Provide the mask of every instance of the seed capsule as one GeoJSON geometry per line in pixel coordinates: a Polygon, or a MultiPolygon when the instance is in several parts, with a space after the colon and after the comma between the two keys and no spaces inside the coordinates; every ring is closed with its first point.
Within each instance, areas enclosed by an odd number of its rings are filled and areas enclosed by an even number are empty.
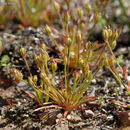
{"type": "Polygon", "coordinates": [[[55,72],[58,68],[57,64],[58,63],[54,62],[52,64],[52,71],[55,72]]]}
{"type": "Polygon", "coordinates": [[[37,79],[37,75],[34,75],[33,78],[33,82],[36,83],[37,83],[38,77],[37,79]]]}
{"type": "Polygon", "coordinates": [[[72,42],[71,38],[67,38],[67,45],[70,46],[72,42]]]}
{"type": "Polygon", "coordinates": [[[22,57],[25,57],[26,55],[26,53],[24,48],[20,48],[20,53],[22,57]]]}
{"type": "Polygon", "coordinates": [[[54,1],[54,6],[57,12],[58,11],[59,13],[60,9],[60,6],[58,2],[54,1]]]}
{"type": "Polygon", "coordinates": [[[43,42],[41,45],[41,49],[44,51],[46,51],[46,46],[43,42]]]}
{"type": "Polygon", "coordinates": [[[47,25],[46,24],[45,29],[46,32],[49,36],[52,32],[51,28],[47,25]]]}
{"type": "Polygon", "coordinates": [[[99,21],[101,18],[102,17],[100,12],[97,12],[94,17],[95,21],[95,23],[99,22],[99,21]]]}
{"type": "Polygon", "coordinates": [[[108,39],[109,38],[107,29],[103,29],[102,34],[104,41],[107,41],[108,39]]]}
{"type": "Polygon", "coordinates": [[[78,43],[81,42],[82,38],[81,37],[81,33],[79,32],[77,32],[76,39],[78,43]]]}
{"type": "Polygon", "coordinates": [[[86,6],[86,10],[88,13],[89,15],[92,9],[91,5],[87,4],[86,6]]]}
{"type": "Polygon", "coordinates": [[[84,11],[81,9],[79,10],[78,11],[78,16],[81,20],[84,14],[84,11]]]}
{"type": "Polygon", "coordinates": [[[116,41],[117,40],[113,41],[110,45],[112,49],[112,50],[116,47],[117,43],[116,41]]]}

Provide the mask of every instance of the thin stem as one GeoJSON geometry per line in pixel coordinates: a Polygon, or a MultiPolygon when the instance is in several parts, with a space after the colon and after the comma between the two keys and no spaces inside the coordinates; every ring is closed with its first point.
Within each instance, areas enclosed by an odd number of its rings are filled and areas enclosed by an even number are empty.
{"type": "MultiPolygon", "coordinates": [[[[65,87],[66,93],[68,89],[67,88],[67,72],[66,74],[67,69],[67,66],[66,63],[64,68],[65,74],[65,87]]],[[[67,58],[67,60],[68,60],[68,59],[67,58]]]]}
{"type": "Polygon", "coordinates": [[[62,52],[60,47],[57,42],[53,37],[53,36],[50,35],[50,36],[52,40],[55,44],[59,50],[62,55],[64,56],[63,52],[62,52]]]}
{"type": "Polygon", "coordinates": [[[108,47],[111,53],[115,60],[117,64],[120,69],[121,73],[123,73],[123,71],[116,58],[110,46],[108,41],[106,41],[108,47]]]}
{"type": "Polygon", "coordinates": [[[26,67],[30,75],[31,78],[32,76],[30,69],[30,68],[25,57],[23,57],[26,67]]]}
{"type": "Polygon", "coordinates": [[[124,84],[120,78],[118,74],[117,74],[109,67],[107,67],[110,71],[115,77],[118,81],[121,85],[122,84],[127,91],[128,93],[128,95],[130,95],[130,91],[128,89],[124,84]]]}
{"type": "Polygon", "coordinates": [[[62,17],[60,13],[60,11],[57,12],[60,20],[60,22],[62,25],[63,30],[65,31],[64,23],[63,22],[62,17]]]}

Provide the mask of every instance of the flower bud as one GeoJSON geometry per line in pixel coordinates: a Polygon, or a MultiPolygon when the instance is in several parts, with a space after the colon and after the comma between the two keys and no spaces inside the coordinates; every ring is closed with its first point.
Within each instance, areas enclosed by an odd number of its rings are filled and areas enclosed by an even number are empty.
{"type": "Polygon", "coordinates": [[[102,34],[104,41],[107,41],[109,37],[108,38],[108,33],[107,29],[103,29],[102,34]]]}
{"type": "Polygon", "coordinates": [[[43,72],[40,73],[40,78],[43,79],[46,77],[46,74],[43,72]]]}
{"type": "Polygon", "coordinates": [[[66,21],[67,25],[70,19],[70,16],[68,12],[64,15],[65,23],[66,21]]]}
{"type": "Polygon", "coordinates": [[[86,10],[88,13],[89,15],[92,9],[91,5],[87,4],[86,6],[86,10]]]}
{"type": "Polygon", "coordinates": [[[118,36],[118,33],[116,29],[112,34],[111,38],[113,42],[114,41],[117,40],[118,36]]]}
{"type": "Polygon", "coordinates": [[[20,48],[20,53],[22,57],[25,57],[26,55],[26,53],[24,48],[20,48]]]}
{"type": "Polygon", "coordinates": [[[55,62],[53,62],[51,66],[52,67],[52,71],[55,72],[58,68],[57,63],[55,62]]]}
{"type": "Polygon", "coordinates": [[[108,37],[111,38],[112,34],[112,30],[109,28],[107,29],[108,33],[108,37]]]}
{"type": "Polygon", "coordinates": [[[37,83],[38,80],[37,75],[34,75],[33,78],[33,82],[36,83],[37,83]]]}
{"type": "Polygon", "coordinates": [[[97,12],[94,17],[95,21],[95,23],[98,23],[101,18],[102,17],[100,12],[97,12]]]}
{"type": "Polygon", "coordinates": [[[78,43],[81,42],[82,39],[81,34],[80,32],[77,32],[76,39],[78,43]]]}
{"type": "Polygon", "coordinates": [[[61,11],[60,10],[60,6],[58,2],[54,1],[54,6],[57,12],[61,11]]]}
{"type": "Polygon", "coordinates": [[[41,45],[41,49],[44,51],[46,51],[46,46],[43,42],[41,45]]]}
{"type": "Polygon", "coordinates": [[[70,46],[72,42],[71,38],[67,38],[67,45],[70,46]]]}
{"type": "Polygon", "coordinates": [[[81,30],[83,31],[85,28],[85,24],[83,23],[81,23],[81,30]]]}
{"type": "Polygon", "coordinates": [[[40,77],[46,84],[50,84],[50,82],[48,78],[44,72],[42,72],[41,74],[40,72],[40,77]]]}
{"type": "Polygon", "coordinates": [[[83,18],[84,12],[81,8],[79,11],[78,9],[78,16],[81,20],[83,18]]]}
{"type": "Polygon", "coordinates": [[[46,32],[49,36],[52,32],[51,28],[47,25],[46,24],[45,29],[46,32]]]}
{"type": "Polygon", "coordinates": [[[40,56],[38,55],[36,55],[34,56],[36,64],[39,65],[40,63],[40,56]]]}
{"type": "Polygon", "coordinates": [[[15,69],[14,70],[13,68],[12,73],[14,77],[16,82],[18,83],[23,79],[23,75],[19,70],[15,69]]]}
{"type": "Polygon", "coordinates": [[[117,40],[113,41],[110,45],[112,49],[112,50],[116,47],[117,43],[116,41],[117,40]]]}

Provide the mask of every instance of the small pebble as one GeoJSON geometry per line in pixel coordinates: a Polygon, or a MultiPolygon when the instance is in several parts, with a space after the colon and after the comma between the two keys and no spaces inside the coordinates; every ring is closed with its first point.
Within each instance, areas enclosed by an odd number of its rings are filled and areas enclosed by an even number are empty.
{"type": "Polygon", "coordinates": [[[113,115],[110,115],[106,118],[109,120],[113,120],[113,115]]]}
{"type": "Polygon", "coordinates": [[[85,110],[84,115],[86,117],[90,117],[91,119],[94,115],[94,113],[90,110],[85,110]]]}

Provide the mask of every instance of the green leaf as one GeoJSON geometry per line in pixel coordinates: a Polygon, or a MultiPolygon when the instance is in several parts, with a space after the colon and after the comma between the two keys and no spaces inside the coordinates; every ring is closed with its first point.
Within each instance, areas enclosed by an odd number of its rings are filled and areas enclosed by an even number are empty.
{"type": "Polygon", "coordinates": [[[5,56],[2,56],[1,62],[2,64],[7,63],[10,61],[10,57],[7,55],[3,55],[5,56]]]}

